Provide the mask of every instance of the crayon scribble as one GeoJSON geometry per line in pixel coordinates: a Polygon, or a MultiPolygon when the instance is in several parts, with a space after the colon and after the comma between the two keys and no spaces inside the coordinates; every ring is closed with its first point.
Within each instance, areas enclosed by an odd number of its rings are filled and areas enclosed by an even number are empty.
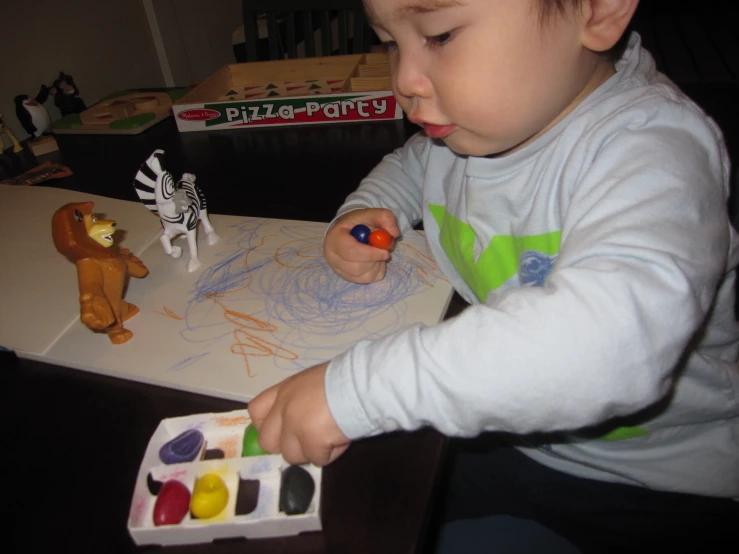
{"type": "MultiPolygon", "coordinates": [[[[269,220],[249,219],[231,226],[223,235],[230,238],[219,262],[204,270],[189,295],[182,318],[185,324],[181,337],[191,343],[200,343],[206,353],[217,343],[227,343],[231,352],[242,358],[248,375],[252,377],[251,362],[260,357],[271,357],[276,367],[292,372],[326,361],[355,344],[357,337],[373,339],[398,331],[406,326],[407,298],[435,284],[441,278],[431,255],[403,241],[398,242],[384,280],[371,285],[352,284],[337,276],[326,262],[322,254],[323,232],[314,225],[297,222],[284,224],[280,234],[289,240],[277,241],[262,229],[269,220]]],[[[171,369],[180,369],[195,359],[189,358],[171,369]]],[[[166,317],[178,317],[165,307],[166,317]]]]}
{"type": "Polygon", "coordinates": [[[196,362],[202,358],[209,355],[211,352],[203,352],[203,353],[192,356],[182,360],[168,369],[167,371],[179,371],[184,368],[196,362]]]}
{"type": "Polygon", "coordinates": [[[179,316],[178,316],[171,310],[165,306],[164,308],[163,306],[163,311],[154,310],[154,312],[176,320],[182,320],[183,318],[179,316]]]}

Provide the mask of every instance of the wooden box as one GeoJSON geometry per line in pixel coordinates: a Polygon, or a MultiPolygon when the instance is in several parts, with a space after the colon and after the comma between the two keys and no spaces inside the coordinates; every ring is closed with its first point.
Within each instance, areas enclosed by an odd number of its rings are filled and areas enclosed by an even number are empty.
{"type": "Polygon", "coordinates": [[[179,131],[198,131],[222,129],[239,129],[256,127],[402,119],[402,111],[392,94],[390,73],[386,54],[378,53],[233,64],[223,67],[207,78],[173,105],[173,112],[179,131]]]}

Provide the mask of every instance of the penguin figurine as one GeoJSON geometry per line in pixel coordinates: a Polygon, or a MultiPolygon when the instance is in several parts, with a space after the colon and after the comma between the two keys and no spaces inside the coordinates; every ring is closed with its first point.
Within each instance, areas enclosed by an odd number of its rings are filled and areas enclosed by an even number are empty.
{"type": "Polygon", "coordinates": [[[51,118],[43,103],[47,100],[49,93],[48,87],[42,85],[38,95],[33,99],[28,97],[28,95],[19,95],[14,98],[16,109],[16,114],[24,130],[35,138],[39,137],[50,129],[51,125],[51,118]]]}

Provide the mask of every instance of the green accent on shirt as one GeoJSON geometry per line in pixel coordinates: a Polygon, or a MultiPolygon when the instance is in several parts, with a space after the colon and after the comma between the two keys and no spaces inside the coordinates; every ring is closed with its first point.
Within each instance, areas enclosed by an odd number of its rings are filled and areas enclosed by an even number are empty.
{"type": "Polygon", "coordinates": [[[601,440],[614,441],[626,440],[640,437],[648,435],[650,431],[638,426],[626,426],[617,428],[598,438],[601,440]]]}
{"type": "Polygon", "coordinates": [[[444,206],[429,204],[429,209],[440,228],[440,244],[460,275],[472,290],[480,302],[484,302],[489,292],[498,288],[509,279],[518,273],[520,256],[523,251],[532,250],[544,253],[551,256],[559,252],[561,232],[557,231],[536,235],[525,236],[499,235],[493,237],[490,243],[475,262],[474,255],[475,233],[471,226],[448,213],[444,206]]]}

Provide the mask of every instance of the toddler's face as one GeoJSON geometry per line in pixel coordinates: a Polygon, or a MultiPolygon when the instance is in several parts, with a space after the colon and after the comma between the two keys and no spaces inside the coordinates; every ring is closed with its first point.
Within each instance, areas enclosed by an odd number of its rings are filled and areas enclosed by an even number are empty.
{"type": "Polygon", "coordinates": [[[388,45],[394,93],[410,120],[423,126],[428,135],[443,140],[456,153],[480,156],[501,153],[520,146],[556,123],[612,72],[609,61],[582,47],[583,20],[578,14],[553,11],[551,19],[541,24],[536,0],[364,0],[373,27],[381,40],[388,45]]]}

